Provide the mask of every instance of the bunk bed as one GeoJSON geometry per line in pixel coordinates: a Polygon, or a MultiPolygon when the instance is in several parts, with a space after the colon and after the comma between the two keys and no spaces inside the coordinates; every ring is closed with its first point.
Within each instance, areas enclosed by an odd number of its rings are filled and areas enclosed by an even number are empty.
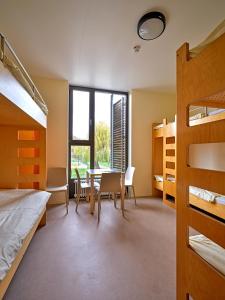
{"type": "Polygon", "coordinates": [[[188,162],[189,156],[188,150],[190,145],[194,144],[215,143],[225,142],[225,117],[224,113],[225,105],[225,62],[224,58],[225,48],[225,34],[210,43],[193,57],[186,42],[177,52],[177,151],[176,180],[177,184],[176,197],[177,219],[177,299],[215,299],[219,300],[225,299],[225,218],[224,214],[225,208],[224,202],[225,188],[225,172],[191,167],[188,162]],[[217,113],[210,115],[202,115],[202,117],[189,119],[191,106],[207,108],[218,108],[217,113]]]}
{"type": "Polygon", "coordinates": [[[155,123],[152,126],[152,195],[156,197],[162,197],[163,195],[163,143],[163,124],[159,124],[155,123]]]}
{"type": "Polygon", "coordinates": [[[152,181],[152,186],[153,196],[158,196],[163,197],[163,203],[171,207],[175,208],[176,182],[176,170],[175,166],[176,162],[176,158],[175,154],[176,150],[176,117],[174,122],[168,123],[166,118],[164,119],[162,124],[153,124],[152,135],[152,173],[153,174],[152,181]]]}
{"type": "Polygon", "coordinates": [[[0,244],[0,299],[2,299],[19,264],[37,228],[46,224],[46,206],[50,193],[45,192],[46,178],[46,138],[47,116],[47,107],[40,94],[16,55],[9,43],[1,33],[0,36],[0,146],[0,244]]]}

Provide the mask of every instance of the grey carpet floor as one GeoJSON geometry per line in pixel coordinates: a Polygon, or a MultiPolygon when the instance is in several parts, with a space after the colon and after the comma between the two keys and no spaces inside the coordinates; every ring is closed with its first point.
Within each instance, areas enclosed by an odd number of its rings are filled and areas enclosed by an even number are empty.
{"type": "Polygon", "coordinates": [[[126,218],[123,218],[119,209],[115,210],[112,201],[103,201],[100,224],[97,225],[96,215],[92,216],[88,212],[88,203],[81,203],[78,214],[74,213],[75,203],[70,200],[69,215],[65,216],[65,206],[52,207],[48,211],[48,218],[46,226],[37,231],[8,289],[4,299],[9,300],[63,300],[147,300],[172,300],[176,298],[175,291],[175,270],[176,266],[175,241],[175,210],[163,205],[161,199],[138,199],[138,206],[134,207],[134,201],[126,200],[126,218]]]}

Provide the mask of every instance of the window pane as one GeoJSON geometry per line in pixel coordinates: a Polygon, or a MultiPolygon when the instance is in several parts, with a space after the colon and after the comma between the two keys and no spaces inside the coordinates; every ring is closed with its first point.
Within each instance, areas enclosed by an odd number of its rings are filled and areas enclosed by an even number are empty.
{"type": "Polygon", "coordinates": [[[90,93],[86,91],[82,91],[74,90],[73,93],[73,131],[72,136],[73,134],[73,140],[89,140],[89,99],[90,93]]]}
{"type": "Polygon", "coordinates": [[[109,93],[95,92],[95,155],[94,168],[106,168],[110,167],[110,150],[111,140],[110,135],[111,127],[110,129],[111,119],[111,94],[109,93]]]}
{"type": "Polygon", "coordinates": [[[76,178],[75,172],[75,168],[77,168],[81,177],[86,177],[86,170],[90,168],[90,146],[71,146],[71,178],[76,178]]]}

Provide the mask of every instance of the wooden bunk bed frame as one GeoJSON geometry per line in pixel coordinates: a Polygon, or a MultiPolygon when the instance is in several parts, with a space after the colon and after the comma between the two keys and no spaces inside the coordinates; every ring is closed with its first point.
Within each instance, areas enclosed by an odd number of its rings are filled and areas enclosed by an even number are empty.
{"type": "Polygon", "coordinates": [[[163,197],[163,203],[175,209],[176,205],[175,203],[176,195],[176,116],[175,121],[170,123],[168,123],[166,118],[164,119],[162,124],[153,123],[152,128],[152,176],[152,195],[156,197],[163,197]],[[163,175],[163,182],[159,182],[155,179],[154,175],[163,175]],[[175,181],[174,182],[167,180],[167,176],[173,176],[175,181]]]}
{"type": "MultiPolygon", "coordinates": [[[[47,115],[47,110],[43,100],[39,101],[35,100],[31,96],[5,65],[4,56],[5,58],[6,47],[17,63],[17,66],[27,79],[35,95],[40,95],[29,76],[25,70],[9,44],[0,33],[0,126],[0,164],[1,168],[0,177],[0,189],[11,188],[36,189],[45,190],[46,184],[46,137],[47,115]]],[[[5,277],[0,283],[0,299],[2,299],[31,240],[37,228],[46,224],[46,208],[45,208],[24,241],[22,246],[17,255],[10,269],[5,277]]]]}
{"type": "Polygon", "coordinates": [[[163,195],[163,182],[160,182],[156,181],[154,175],[159,174],[159,175],[163,174],[163,128],[162,124],[154,123],[152,125],[152,195],[155,197],[162,197],[163,195]]]}
{"type": "Polygon", "coordinates": [[[164,128],[163,143],[163,203],[175,209],[176,205],[176,151],[176,115],[175,117],[175,121],[171,123],[168,123],[166,118],[163,121],[164,128]],[[171,176],[174,177],[174,182],[171,181],[167,179],[167,176],[171,176]]]}
{"type": "MultiPolygon", "coordinates": [[[[220,194],[225,196],[225,173],[211,170],[192,168],[188,165],[188,149],[190,144],[213,143],[225,142],[225,119],[214,116],[212,122],[207,123],[205,118],[189,124],[189,105],[202,105],[216,107],[225,107],[225,61],[224,57],[225,49],[225,33],[220,37],[211,43],[194,58],[190,58],[189,46],[186,42],[177,52],[177,164],[176,168],[177,172],[177,187],[176,196],[177,218],[177,299],[189,299],[189,295],[195,300],[208,300],[215,299],[220,300],[225,299],[225,276],[217,270],[193,250],[189,245],[189,231],[190,227],[202,234],[220,246],[225,248],[225,223],[197,209],[192,204],[193,198],[189,203],[189,186],[194,186],[220,194]]],[[[217,214],[213,207],[215,204],[203,203],[209,207],[212,213],[217,214]]],[[[195,206],[205,209],[195,198],[195,206]]]]}

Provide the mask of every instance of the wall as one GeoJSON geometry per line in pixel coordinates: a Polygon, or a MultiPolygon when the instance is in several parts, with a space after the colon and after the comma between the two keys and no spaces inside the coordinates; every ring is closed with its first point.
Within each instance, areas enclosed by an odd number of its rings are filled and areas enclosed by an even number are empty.
{"type": "Polygon", "coordinates": [[[136,167],[134,181],[137,197],[150,196],[152,192],[151,179],[152,181],[152,123],[161,123],[164,117],[166,117],[170,120],[174,120],[174,116],[176,112],[176,94],[156,93],[144,90],[132,90],[131,93],[132,113],[131,143],[132,147],[131,152],[131,156],[132,165],[136,167]]]}
{"type": "Polygon", "coordinates": [[[190,145],[189,150],[189,164],[191,167],[198,168],[213,170],[221,171],[225,172],[225,159],[224,161],[225,153],[225,143],[208,143],[204,144],[196,144],[190,145]]]}
{"type": "MultiPolygon", "coordinates": [[[[33,79],[36,85],[47,104],[49,112],[48,116],[47,137],[47,167],[67,167],[68,145],[68,82],[64,80],[46,79],[47,78],[34,77],[33,79]]],[[[64,202],[64,198],[59,194],[59,196],[52,197],[50,203],[59,203],[64,202]]]]}

